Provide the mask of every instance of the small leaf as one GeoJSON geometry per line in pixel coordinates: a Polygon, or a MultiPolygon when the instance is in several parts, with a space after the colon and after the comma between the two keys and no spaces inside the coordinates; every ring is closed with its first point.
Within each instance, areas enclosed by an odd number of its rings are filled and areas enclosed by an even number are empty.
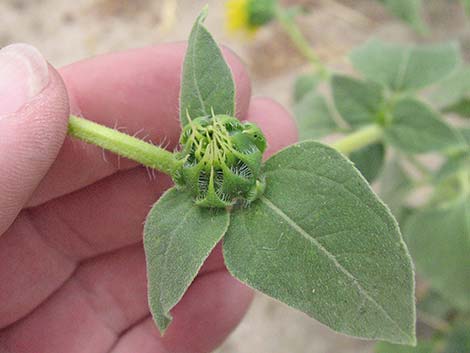
{"type": "Polygon", "coordinates": [[[470,67],[465,67],[458,70],[441,82],[439,84],[436,89],[432,94],[431,101],[441,109],[447,111],[453,111],[451,107],[458,106],[461,102],[470,98],[470,67]]]}
{"type": "Polygon", "coordinates": [[[421,15],[422,7],[422,0],[377,0],[380,2],[390,10],[394,15],[410,25],[419,33],[426,33],[428,30],[425,24],[421,15]]]}
{"type": "Polygon", "coordinates": [[[385,152],[385,146],[381,143],[377,143],[375,144],[369,145],[350,154],[349,159],[353,162],[355,166],[361,173],[366,179],[369,183],[373,182],[379,174],[382,168],[384,162],[385,152]]]}
{"type": "Polygon", "coordinates": [[[318,93],[314,92],[310,92],[299,101],[293,108],[299,129],[300,140],[311,139],[317,139],[328,135],[338,130],[338,127],[333,117],[325,97],[318,93]]]}
{"type": "Polygon", "coordinates": [[[350,58],[354,67],[369,80],[380,83],[394,91],[401,91],[422,89],[447,77],[459,66],[461,60],[458,44],[453,42],[435,45],[417,46],[413,46],[385,43],[373,38],[360,47],[352,51],[350,58]]]}
{"type": "Polygon", "coordinates": [[[232,116],[235,114],[235,86],[231,71],[225,61],[221,51],[211,35],[204,26],[203,23],[207,15],[207,7],[201,14],[194,25],[189,39],[188,46],[184,62],[180,98],[180,120],[183,127],[188,123],[187,114],[193,119],[204,116],[211,116],[212,109],[217,114],[226,114],[232,116]]]}
{"type": "Polygon", "coordinates": [[[423,103],[417,100],[408,98],[397,101],[392,113],[393,117],[391,124],[385,128],[385,138],[389,143],[397,148],[409,153],[425,153],[435,151],[441,151],[462,144],[459,140],[458,135],[451,126],[444,122],[435,111],[423,103]]]}
{"type": "Polygon", "coordinates": [[[386,207],[380,202],[364,179],[346,158],[333,149],[311,140],[288,147],[266,161],[265,170],[267,187],[264,195],[247,209],[238,210],[232,214],[231,224],[224,239],[224,254],[227,267],[234,276],[254,288],[308,314],[333,329],[346,334],[365,338],[386,340],[399,343],[415,344],[414,278],[410,258],[395,221],[386,207]]]}
{"type": "Polygon", "coordinates": [[[146,256],[149,298],[150,309],[154,319],[162,334],[166,330],[172,319],[170,311],[180,300],[188,288],[211,251],[224,235],[229,223],[229,215],[225,210],[197,207],[188,193],[178,191],[173,188],[166,192],[153,207],[147,217],[144,229],[144,244],[146,256]]]}
{"type": "Polygon", "coordinates": [[[293,98],[295,103],[301,101],[304,96],[309,93],[316,90],[317,86],[321,83],[322,79],[321,75],[309,73],[311,74],[305,74],[298,76],[295,82],[294,87],[294,94],[293,98]]]}
{"type": "Polygon", "coordinates": [[[340,75],[335,75],[332,79],[332,88],[335,105],[342,118],[353,127],[357,127],[363,125],[370,124],[374,122],[378,119],[384,100],[382,87],[372,82],[364,82],[351,77],[340,75]]]}
{"type": "Polygon", "coordinates": [[[417,269],[421,276],[428,280],[433,288],[455,305],[465,310],[470,309],[470,283],[469,279],[470,259],[470,198],[466,196],[443,207],[428,208],[420,211],[410,217],[405,228],[405,235],[417,269]]]}

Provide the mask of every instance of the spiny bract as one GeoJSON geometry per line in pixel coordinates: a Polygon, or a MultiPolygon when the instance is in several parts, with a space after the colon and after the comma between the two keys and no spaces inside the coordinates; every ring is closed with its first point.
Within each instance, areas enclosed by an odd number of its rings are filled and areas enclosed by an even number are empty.
{"type": "Polygon", "coordinates": [[[266,140],[262,132],[255,124],[248,122],[243,123],[235,118],[225,115],[212,115],[214,116],[201,117],[191,120],[184,128],[181,135],[180,142],[182,148],[177,157],[183,161],[182,166],[175,174],[173,178],[177,186],[187,189],[194,197],[196,204],[203,207],[223,208],[239,202],[248,204],[258,198],[264,190],[264,179],[261,175],[262,155],[266,148],[266,140]]]}

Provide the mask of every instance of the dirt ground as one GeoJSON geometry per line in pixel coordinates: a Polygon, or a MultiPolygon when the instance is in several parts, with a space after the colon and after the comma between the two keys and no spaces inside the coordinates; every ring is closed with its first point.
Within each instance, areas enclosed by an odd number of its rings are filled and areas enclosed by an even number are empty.
{"type": "MultiPolygon", "coordinates": [[[[207,24],[217,40],[233,48],[244,60],[252,76],[254,95],[270,96],[289,107],[291,88],[295,75],[308,69],[305,61],[297,54],[279,28],[274,25],[264,29],[253,39],[248,41],[229,36],[224,29],[224,0],[87,0],[0,0],[1,25],[0,30],[0,47],[13,42],[29,42],[37,47],[57,67],[97,54],[177,40],[185,40],[197,13],[205,3],[209,3],[211,12],[207,24]]],[[[350,338],[337,334],[315,321],[298,312],[258,293],[247,316],[217,353],[329,353],[372,352],[371,343],[350,338]]],[[[340,70],[351,70],[344,56],[351,48],[368,38],[372,33],[385,39],[402,41],[421,40],[410,29],[393,19],[373,0],[291,0],[286,2],[307,4],[313,12],[300,20],[300,24],[322,59],[340,70]]],[[[464,17],[454,0],[426,0],[431,4],[425,16],[434,22],[432,40],[458,38],[466,50],[470,45],[470,41],[464,17]]]]}

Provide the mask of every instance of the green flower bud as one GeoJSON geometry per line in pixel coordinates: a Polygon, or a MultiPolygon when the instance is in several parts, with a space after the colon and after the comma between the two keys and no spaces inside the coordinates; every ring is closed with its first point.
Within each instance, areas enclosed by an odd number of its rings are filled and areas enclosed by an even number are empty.
{"type": "Polygon", "coordinates": [[[181,135],[180,142],[182,148],[177,157],[183,161],[182,166],[174,176],[174,180],[177,186],[185,188],[193,195],[197,205],[204,207],[224,208],[239,202],[247,204],[258,198],[264,192],[264,179],[261,175],[262,155],[266,148],[266,140],[260,129],[254,124],[247,122],[243,123],[235,118],[225,115],[215,115],[211,117],[201,117],[190,121],[184,128],[181,135]]]}

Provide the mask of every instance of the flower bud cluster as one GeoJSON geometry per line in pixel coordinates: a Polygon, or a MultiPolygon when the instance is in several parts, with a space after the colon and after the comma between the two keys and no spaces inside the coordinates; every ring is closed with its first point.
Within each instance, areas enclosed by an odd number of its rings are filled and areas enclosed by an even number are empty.
{"type": "Polygon", "coordinates": [[[238,202],[248,204],[258,198],[264,190],[264,181],[261,175],[262,155],[266,148],[266,141],[262,132],[255,124],[247,122],[242,123],[235,118],[225,115],[216,115],[208,117],[200,117],[192,120],[184,127],[180,140],[182,148],[178,155],[178,159],[182,160],[182,166],[174,176],[174,180],[177,186],[185,188],[193,195],[196,204],[203,207],[222,208],[233,205],[238,202]]]}

